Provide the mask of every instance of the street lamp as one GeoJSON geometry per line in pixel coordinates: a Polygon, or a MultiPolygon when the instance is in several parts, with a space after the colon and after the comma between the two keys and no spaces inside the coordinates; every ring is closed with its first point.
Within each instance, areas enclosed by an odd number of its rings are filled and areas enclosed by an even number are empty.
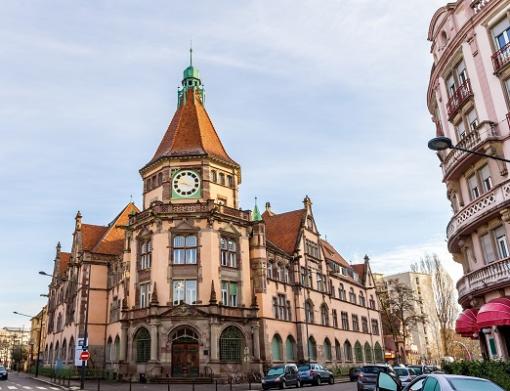
{"type": "MultiPolygon", "coordinates": [[[[41,346],[41,342],[43,323],[43,319],[44,315],[45,314],[41,313],[41,317],[39,321],[38,345],[36,364],[35,377],[38,377],[39,373],[40,353],[41,346]]],[[[31,318],[35,318],[32,316],[17,312],[18,311],[13,311],[14,314],[21,316],[27,317],[33,319],[31,318]]]]}
{"type": "Polygon", "coordinates": [[[492,159],[502,161],[510,164],[510,160],[509,160],[496,156],[489,155],[481,152],[471,150],[456,146],[454,146],[451,139],[447,137],[442,136],[440,137],[436,137],[428,141],[428,148],[435,151],[442,151],[448,149],[453,149],[492,159]]]}
{"type": "Polygon", "coordinates": [[[53,277],[53,275],[48,273],[44,271],[40,271],[38,272],[41,276],[42,275],[50,277],[53,277]]]}

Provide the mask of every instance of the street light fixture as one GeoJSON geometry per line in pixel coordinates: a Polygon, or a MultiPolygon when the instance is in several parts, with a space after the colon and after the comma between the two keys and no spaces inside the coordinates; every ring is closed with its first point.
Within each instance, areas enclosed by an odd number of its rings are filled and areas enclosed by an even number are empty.
{"type": "Polygon", "coordinates": [[[471,150],[456,146],[454,146],[451,139],[447,137],[442,136],[438,137],[429,140],[428,144],[428,148],[435,151],[442,151],[448,149],[453,149],[492,159],[502,161],[510,164],[510,160],[476,151],[471,150]]]}
{"type": "Polygon", "coordinates": [[[51,274],[46,273],[48,272],[42,271],[37,272],[41,275],[47,276],[49,277],[53,277],[53,275],[51,274]]]}
{"type": "MultiPolygon", "coordinates": [[[[41,344],[43,321],[44,314],[42,313],[41,312],[41,317],[39,321],[38,345],[36,363],[35,377],[37,378],[39,374],[40,354],[41,344]]],[[[18,311],[13,311],[13,313],[17,315],[27,317],[32,319],[36,316],[32,316],[17,312],[18,311]]]]}

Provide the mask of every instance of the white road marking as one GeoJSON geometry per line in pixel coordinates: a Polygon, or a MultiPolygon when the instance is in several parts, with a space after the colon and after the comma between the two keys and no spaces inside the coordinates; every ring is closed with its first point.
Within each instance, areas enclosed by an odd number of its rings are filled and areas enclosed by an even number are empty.
{"type": "Polygon", "coordinates": [[[24,390],[25,389],[31,390],[33,388],[29,386],[23,386],[24,390]]]}
{"type": "Polygon", "coordinates": [[[37,386],[37,388],[42,390],[46,390],[46,388],[44,387],[37,386]]]}
{"type": "Polygon", "coordinates": [[[7,386],[9,387],[7,388],[12,390],[13,389],[17,389],[17,387],[15,386],[7,386]]]}
{"type": "Polygon", "coordinates": [[[53,390],[62,390],[60,388],[54,387],[49,387],[53,390]]]}

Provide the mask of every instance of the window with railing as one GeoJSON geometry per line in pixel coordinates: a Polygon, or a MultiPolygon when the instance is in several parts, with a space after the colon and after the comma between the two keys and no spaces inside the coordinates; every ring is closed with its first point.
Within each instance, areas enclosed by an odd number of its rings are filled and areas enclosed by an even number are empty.
{"type": "Polygon", "coordinates": [[[504,66],[510,62],[510,22],[506,17],[502,20],[491,29],[491,32],[494,39],[495,46],[497,50],[492,56],[493,65],[496,72],[500,70],[504,66]]]}

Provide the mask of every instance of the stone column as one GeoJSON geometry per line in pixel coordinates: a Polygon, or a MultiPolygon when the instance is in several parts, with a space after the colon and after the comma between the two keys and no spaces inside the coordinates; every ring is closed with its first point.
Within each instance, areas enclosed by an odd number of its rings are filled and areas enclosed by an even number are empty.
{"type": "Polygon", "coordinates": [[[218,325],[214,324],[211,324],[211,328],[210,349],[210,359],[214,361],[219,360],[219,353],[218,348],[219,344],[218,325]]]}
{"type": "Polygon", "coordinates": [[[124,362],[128,361],[127,353],[128,343],[128,325],[126,324],[122,324],[120,336],[119,362],[124,362]]]}
{"type": "Polygon", "coordinates": [[[255,360],[260,360],[260,347],[259,326],[258,324],[252,327],[253,347],[254,349],[252,353],[254,357],[255,360]]]}
{"type": "Polygon", "coordinates": [[[150,361],[158,361],[158,344],[159,346],[158,339],[159,335],[158,330],[159,323],[153,323],[151,326],[150,332],[151,338],[151,346],[150,357],[150,361]]]}

